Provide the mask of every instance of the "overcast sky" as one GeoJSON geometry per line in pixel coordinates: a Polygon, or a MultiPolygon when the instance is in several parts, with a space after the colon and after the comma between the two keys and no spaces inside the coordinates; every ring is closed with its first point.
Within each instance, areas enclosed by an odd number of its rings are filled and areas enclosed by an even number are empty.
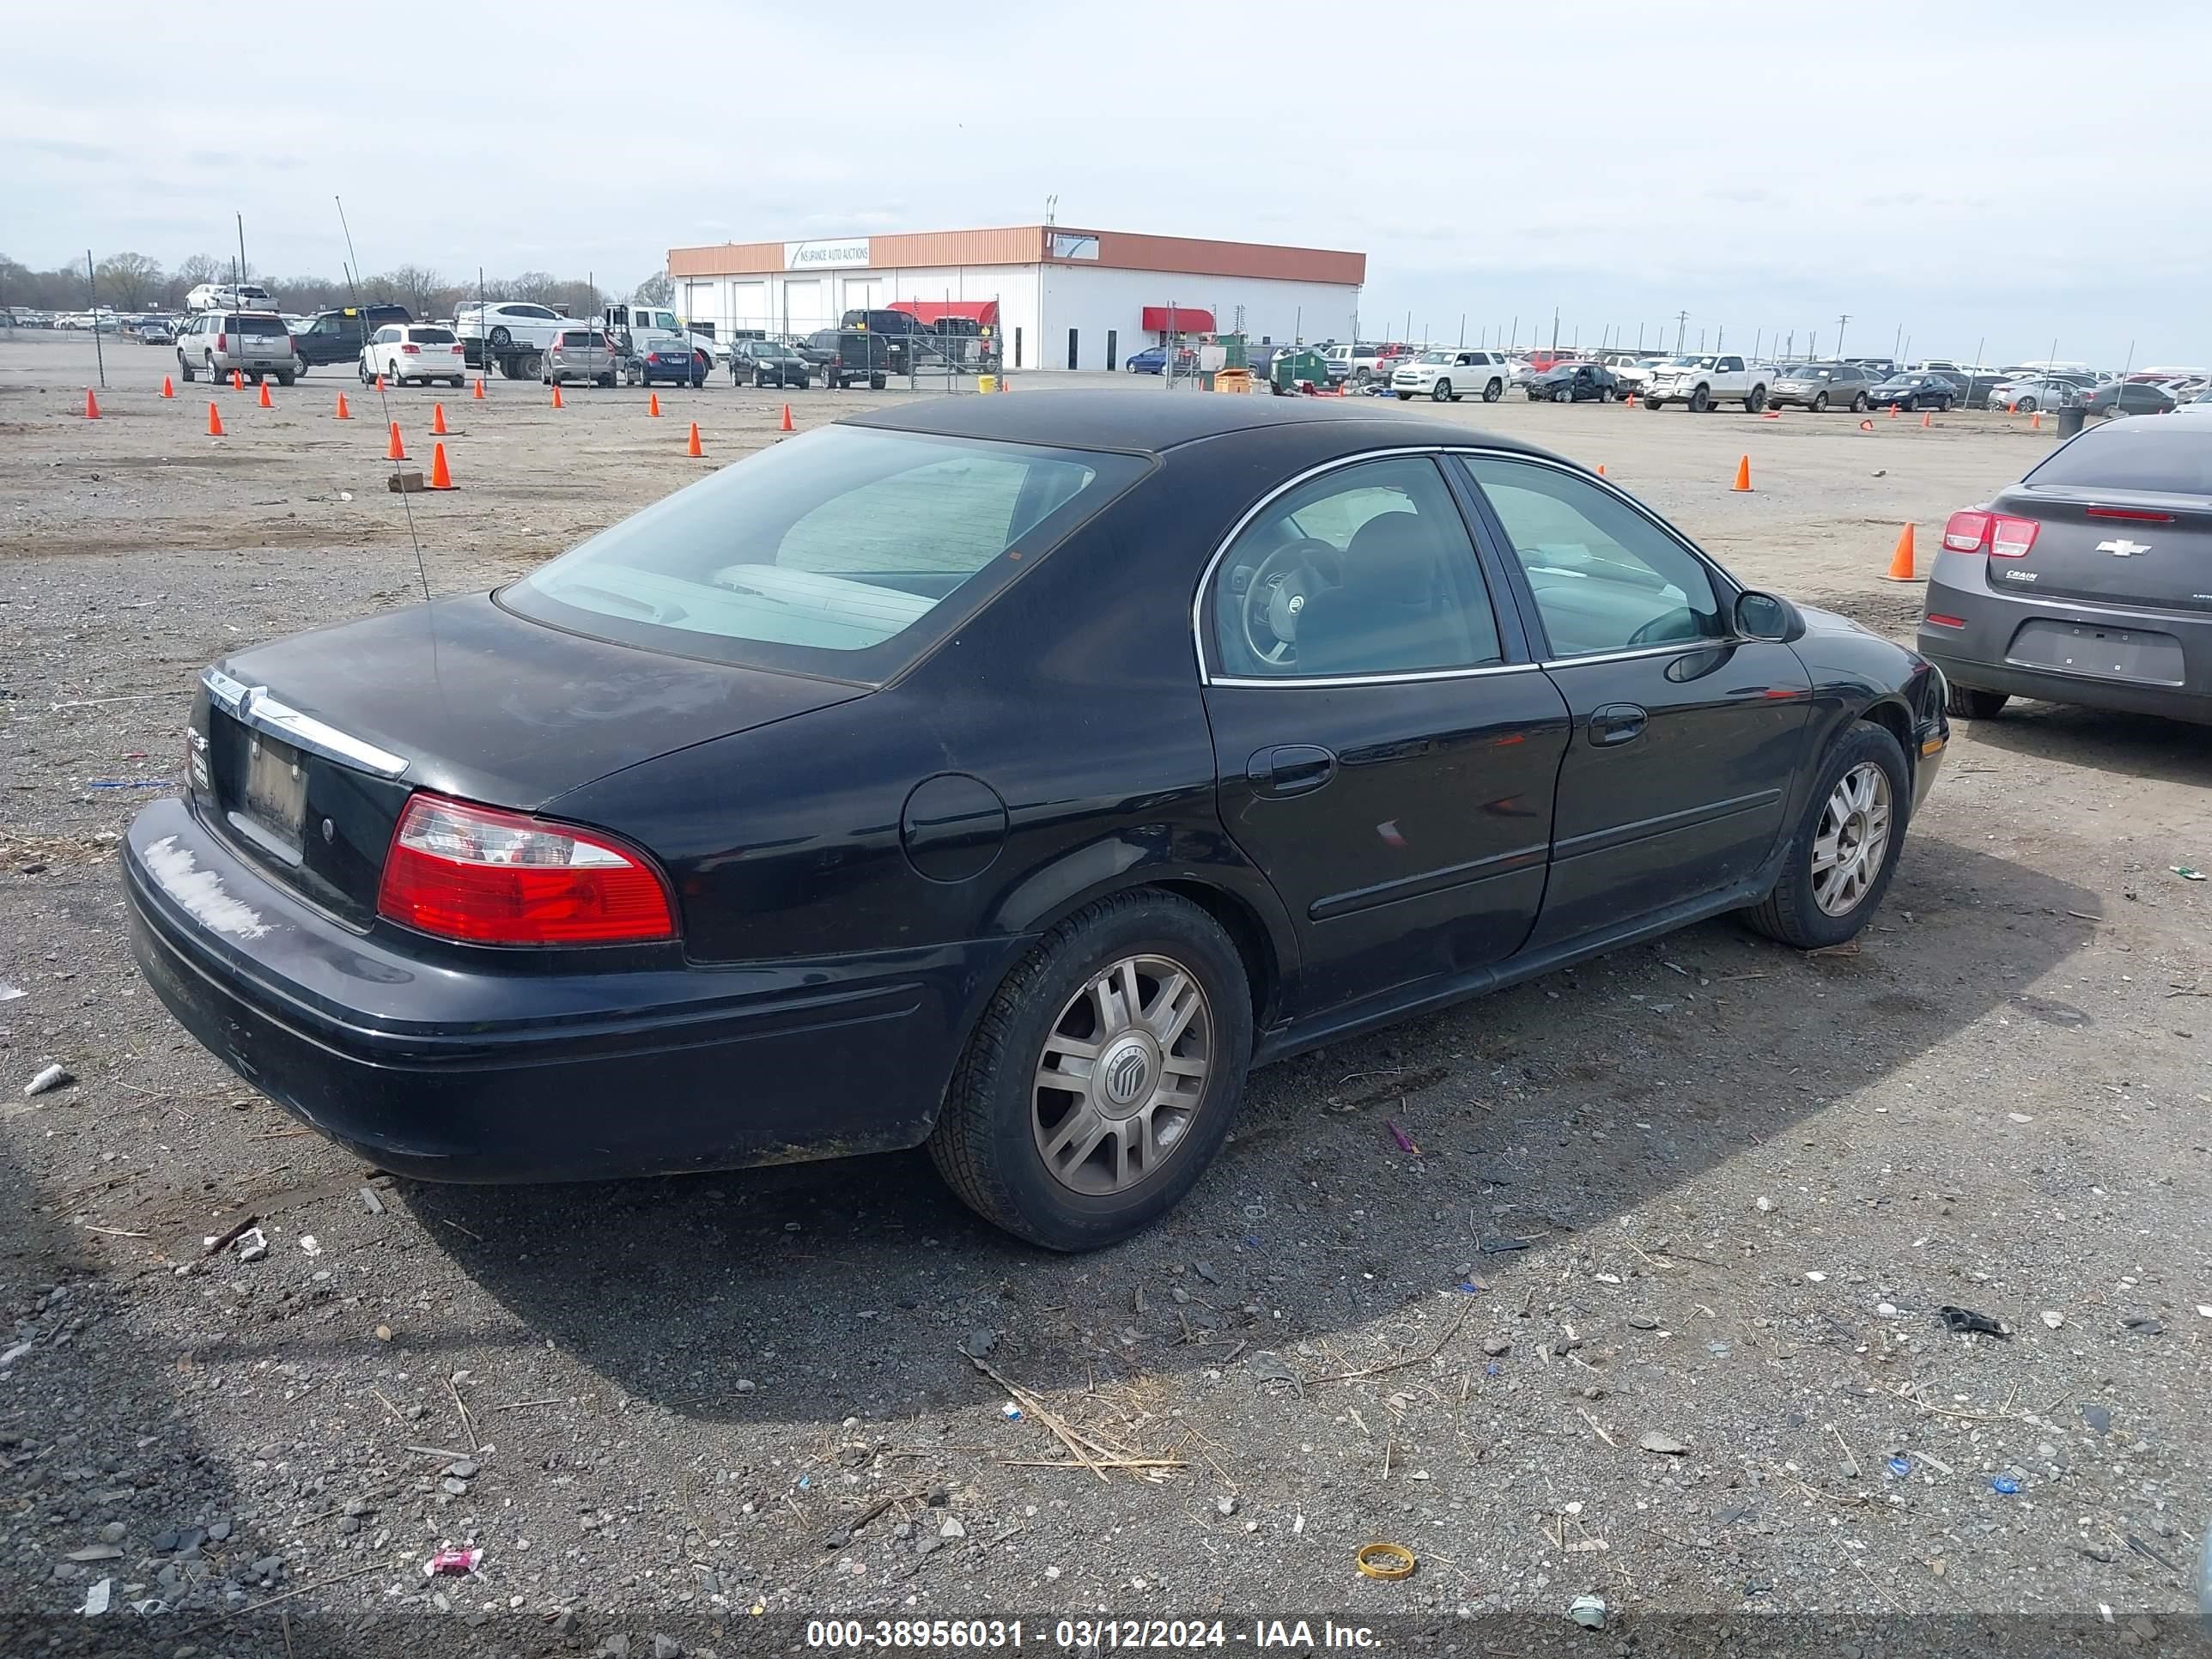
{"type": "Polygon", "coordinates": [[[38,267],[131,248],[164,262],[234,248],[233,210],[245,213],[248,257],[266,274],[337,273],[346,255],[332,196],[343,193],[363,266],[586,273],[623,291],[660,266],[670,245],[1039,222],[1051,193],[1066,225],[1346,247],[1370,256],[1361,332],[1468,338],[1560,310],[1563,341],[1618,326],[1630,344],[1678,313],[1745,347],[1775,330],[1833,349],[1838,313],[1850,313],[1845,349],[1887,352],[1906,333],[1914,356],[2057,356],[2097,362],[2212,362],[2212,176],[2202,116],[2212,6],[2160,3],[1801,6],[1205,3],[754,6],[382,3],[362,9],[249,8],[250,27],[155,6],[12,8],[0,131],[0,252],[38,267]]]}

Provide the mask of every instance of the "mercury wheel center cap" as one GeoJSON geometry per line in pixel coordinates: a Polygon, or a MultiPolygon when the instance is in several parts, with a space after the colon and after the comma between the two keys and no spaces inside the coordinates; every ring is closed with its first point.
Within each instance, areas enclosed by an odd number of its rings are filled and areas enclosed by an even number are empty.
{"type": "Polygon", "coordinates": [[[1155,1089],[1160,1072],[1157,1047],[1148,1035],[1133,1031],[1113,1042],[1102,1054],[1097,1072],[1099,1108],[1111,1116],[1127,1115],[1147,1100],[1155,1089]]]}

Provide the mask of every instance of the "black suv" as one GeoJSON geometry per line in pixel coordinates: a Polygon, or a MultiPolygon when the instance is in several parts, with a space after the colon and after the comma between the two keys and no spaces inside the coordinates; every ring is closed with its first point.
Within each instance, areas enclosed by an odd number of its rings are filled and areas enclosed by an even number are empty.
{"type": "Polygon", "coordinates": [[[293,332],[295,349],[305,365],[356,362],[368,337],[386,325],[410,323],[414,320],[406,307],[389,303],[325,309],[293,332]]]}
{"type": "Polygon", "coordinates": [[[933,355],[936,342],[933,332],[910,313],[898,309],[848,309],[841,320],[843,331],[863,330],[886,343],[888,373],[902,376],[912,372],[921,359],[933,355]]]}
{"type": "Polygon", "coordinates": [[[822,366],[825,385],[838,390],[864,381],[873,390],[884,390],[889,374],[904,373],[905,351],[903,340],[866,330],[846,327],[836,333],[836,359],[822,366]]]}

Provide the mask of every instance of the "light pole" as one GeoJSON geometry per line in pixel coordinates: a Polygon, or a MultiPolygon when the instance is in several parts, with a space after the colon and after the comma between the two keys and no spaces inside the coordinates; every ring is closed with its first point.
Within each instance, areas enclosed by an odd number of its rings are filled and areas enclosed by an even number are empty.
{"type": "Polygon", "coordinates": [[[1836,338],[1835,356],[1841,357],[1844,325],[1851,319],[1849,313],[1839,315],[1838,333],[1836,338]]]}
{"type": "Polygon", "coordinates": [[[1678,312],[1677,320],[1678,329],[1676,352],[1678,356],[1683,354],[1687,313],[1686,309],[1678,312]]]}

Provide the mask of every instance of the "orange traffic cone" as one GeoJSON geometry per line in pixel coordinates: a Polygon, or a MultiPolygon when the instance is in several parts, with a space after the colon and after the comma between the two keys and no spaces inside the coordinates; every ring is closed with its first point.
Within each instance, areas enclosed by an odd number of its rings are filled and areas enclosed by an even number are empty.
{"type": "Polygon", "coordinates": [[[389,423],[389,438],[386,459],[392,461],[401,461],[407,459],[404,450],[399,424],[395,421],[389,423]]]}
{"type": "Polygon", "coordinates": [[[780,431],[790,433],[795,430],[790,405],[787,402],[782,407],[780,431]]]}
{"type": "Polygon", "coordinates": [[[661,411],[658,399],[657,392],[649,392],[648,410],[648,417],[659,417],[661,411]]]}
{"type": "Polygon", "coordinates": [[[1923,429],[1932,428],[1932,413],[1923,411],[1921,425],[1923,429]]]}
{"type": "Polygon", "coordinates": [[[1752,489],[1748,458],[1747,454],[1741,459],[1732,488],[1734,491],[1749,493],[1752,489]]]}
{"type": "Polygon", "coordinates": [[[1600,476],[1606,476],[1606,466],[1601,463],[1596,465],[1595,471],[1600,476]]]}
{"type": "Polygon", "coordinates": [[[345,395],[341,389],[337,395],[334,418],[339,420],[348,420],[351,418],[349,410],[345,395]]]}
{"type": "Polygon", "coordinates": [[[270,396],[269,382],[265,379],[259,383],[258,403],[260,408],[273,408],[273,402],[270,396]]]}
{"type": "Polygon", "coordinates": [[[441,403],[434,403],[434,416],[431,429],[434,435],[447,435],[448,430],[444,416],[441,403]]]}
{"type": "Polygon", "coordinates": [[[242,391],[244,383],[242,374],[240,370],[233,369],[232,374],[232,389],[235,391],[242,391]]]}
{"type": "Polygon", "coordinates": [[[1893,420],[1899,417],[1899,406],[1893,402],[1888,408],[1888,417],[1893,420]]]}
{"type": "Polygon", "coordinates": [[[1636,406],[1636,394],[1632,390],[1626,396],[1625,407],[1632,408],[1636,406]]]}
{"type": "Polygon", "coordinates": [[[211,399],[208,404],[208,435],[220,437],[225,435],[218,404],[211,399]]]}
{"type": "Polygon", "coordinates": [[[1883,579],[1896,581],[1915,581],[1915,527],[1909,522],[1903,526],[1888,568],[1883,579]]]}
{"type": "Polygon", "coordinates": [[[2040,430],[2040,410],[2032,412],[2031,423],[2031,430],[2040,430]]]}
{"type": "Polygon", "coordinates": [[[690,424],[689,436],[686,453],[690,457],[702,457],[703,453],[698,425],[695,421],[690,424]]]}
{"type": "Polygon", "coordinates": [[[1860,424],[1860,429],[1863,432],[1871,432],[1875,430],[1874,422],[1869,419],[1863,419],[1860,424]]]}
{"type": "Polygon", "coordinates": [[[433,490],[451,490],[455,488],[450,474],[446,453],[442,443],[434,443],[428,488],[433,490]]]}
{"type": "Polygon", "coordinates": [[[484,379],[480,375],[475,380],[471,396],[474,400],[485,400],[486,395],[484,379]]]}
{"type": "Polygon", "coordinates": [[[176,396],[171,377],[165,374],[160,395],[166,399],[173,398],[176,396]]]}
{"type": "Polygon", "coordinates": [[[564,404],[562,388],[559,383],[556,382],[553,386],[551,391],[550,406],[556,409],[564,408],[564,404]]]}
{"type": "Polygon", "coordinates": [[[374,378],[374,389],[380,396],[386,390],[383,375],[379,373],[374,378]]]}
{"type": "Polygon", "coordinates": [[[1778,420],[1781,418],[1779,411],[1776,410],[1769,410],[1763,412],[1759,418],[1765,420],[1778,420]]]}
{"type": "Polygon", "coordinates": [[[94,390],[88,386],[85,392],[84,417],[89,420],[95,420],[100,418],[100,413],[94,390]]]}

